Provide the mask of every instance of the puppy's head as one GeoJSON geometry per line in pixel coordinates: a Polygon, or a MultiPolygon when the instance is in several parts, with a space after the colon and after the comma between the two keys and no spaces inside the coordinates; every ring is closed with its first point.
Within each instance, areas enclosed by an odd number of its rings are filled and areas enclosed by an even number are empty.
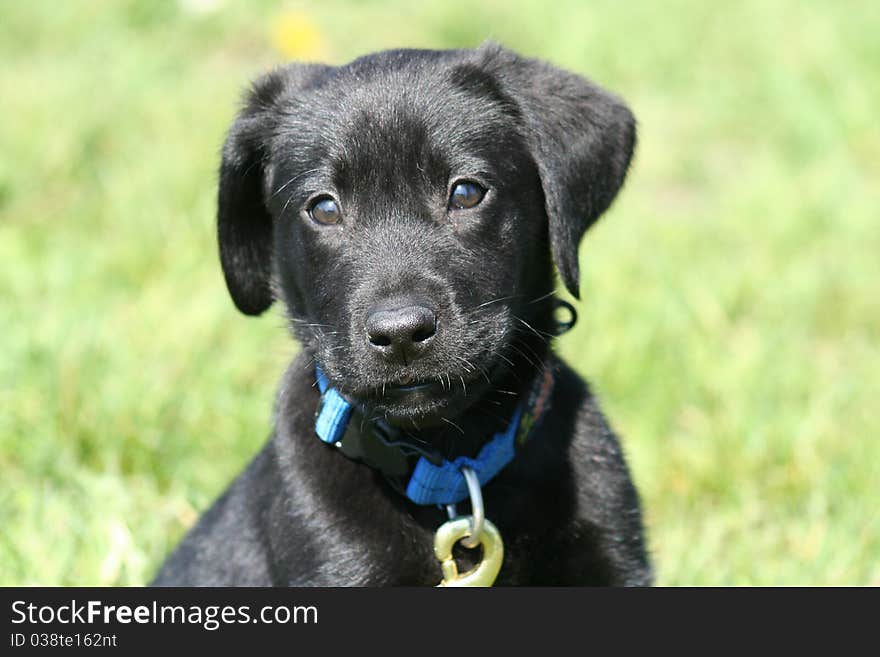
{"type": "Polygon", "coordinates": [[[392,423],[415,419],[427,423],[457,414],[504,378],[518,362],[535,360],[528,336],[541,338],[551,324],[552,257],[568,290],[578,296],[578,246],[583,233],[611,203],[626,175],[635,140],[633,115],[618,99],[582,78],[492,45],[472,51],[390,51],[364,57],[342,67],[291,64],[257,80],[225,143],[220,174],[218,222],[221,261],[230,293],[241,312],[259,315],[279,296],[287,306],[292,329],[341,393],[381,411],[392,423]]]}

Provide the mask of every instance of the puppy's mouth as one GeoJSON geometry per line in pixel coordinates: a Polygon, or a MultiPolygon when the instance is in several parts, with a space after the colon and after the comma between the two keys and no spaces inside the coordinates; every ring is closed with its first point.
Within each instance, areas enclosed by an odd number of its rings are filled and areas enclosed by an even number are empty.
{"type": "Polygon", "coordinates": [[[444,416],[457,414],[467,407],[469,398],[471,398],[474,384],[458,377],[443,375],[431,380],[417,379],[406,379],[389,382],[371,389],[368,393],[358,396],[361,403],[375,413],[381,415],[392,424],[407,425],[415,421],[421,426],[428,426],[441,423],[444,416]]]}
{"type": "Polygon", "coordinates": [[[417,383],[399,384],[393,384],[386,387],[386,391],[395,394],[408,393],[426,389],[437,385],[436,382],[415,382],[417,383]]]}
{"type": "Polygon", "coordinates": [[[412,404],[423,403],[431,399],[439,401],[462,393],[461,385],[457,391],[451,385],[435,380],[406,379],[402,381],[389,382],[376,387],[367,397],[372,403],[381,405],[412,404]]]}

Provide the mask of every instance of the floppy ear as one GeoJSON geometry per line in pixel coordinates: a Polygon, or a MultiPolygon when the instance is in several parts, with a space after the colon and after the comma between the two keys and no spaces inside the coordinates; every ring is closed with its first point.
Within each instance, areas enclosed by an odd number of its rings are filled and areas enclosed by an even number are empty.
{"type": "Polygon", "coordinates": [[[231,127],[223,147],[219,178],[217,223],[220,259],[228,289],[235,304],[241,312],[250,315],[259,315],[271,305],[273,300],[270,284],[272,249],[272,222],[263,200],[264,165],[270,126],[269,110],[275,94],[271,90],[273,73],[257,82],[246,96],[245,104],[231,127]]]}
{"type": "Polygon", "coordinates": [[[544,193],[552,254],[565,286],[574,297],[579,297],[578,247],[583,234],[611,204],[624,180],[635,146],[635,118],[621,100],[580,76],[559,69],[540,61],[524,58],[496,45],[483,47],[486,64],[500,81],[506,93],[516,101],[523,118],[530,147],[538,169],[544,193]]]}
{"type": "Polygon", "coordinates": [[[274,303],[271,283],[273,248],[273,231],[272,218],[265,204],[266,172],[271,138],[276,129],[277,113],[275,109],[280,95],[299,89],[319,72],[328,68],[323,66],[293,64],[273,71],[258,79],[246,95],[244,105],[231,127],[223,147],[219,178],[217,223],[220,258],[227,286],[235,304],[242,313],[258,316],[274,303]]]}

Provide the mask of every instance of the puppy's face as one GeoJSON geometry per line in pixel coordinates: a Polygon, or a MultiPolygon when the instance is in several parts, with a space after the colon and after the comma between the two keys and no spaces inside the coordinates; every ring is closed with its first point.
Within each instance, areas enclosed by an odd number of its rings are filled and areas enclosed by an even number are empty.
{"type": "Polygon", "coordinates": [[[552,291],[541,187],[536,166],[513,117],[491,92],[478,87],[478,74],[415,64],[399,68],[360,67],[335,71],[305,97],[286,101],[296,122],[280,123],[268,167],[269,209],[274,218],[278,289],[290,311],[295,332],[312,349],[318,362],[344,395],[374,404],[392,420],[410,417],[424,421],[441,412],[450,413],[492,381],[516,337],[518,316],[526,302],[552,291]]]}
{"type": "Polygon", "coordinates": [[[396,51],[365,57],[344,67],[294,66],[271,73],[256,84],[226,143],[220,183],[219,222],[221,255],[232,296],[243,312],[260,313],[278,296],[285,301],[293,330],[341,393],[380,412],[392,422],[430,424],[458,414],[506,375],[520,355],[528,359],[523,333],[538,333],[548,327],[552,251],[567,287],[577,294],[577,245],[584,230],[611,201],[625,174],[634,141],[631,114],[617,101],[584,80],[491,46],[477,51],[396,51]]]}

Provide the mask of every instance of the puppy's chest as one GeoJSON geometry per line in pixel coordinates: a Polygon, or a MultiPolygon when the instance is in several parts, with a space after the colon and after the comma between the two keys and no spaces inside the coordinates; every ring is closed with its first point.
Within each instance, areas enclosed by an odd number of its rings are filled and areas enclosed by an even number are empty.
{"type": "MultiPolygon", "coordinates": [[[[402,551],[391,550],[388,545],[368,544],[360,541],[344,550],[328,554],[328,560],[311,571],[301,571],[295,574],[285,583],[291,586],[438,586],[443,578],[440,562],[434,557],[431,537],[418,536],[409,541],[409,549],[402,551]]],[[[523,585],[531,582],[537,574],[530,569],[530,564],[539,563],[527,557],[530,551],[522,541],[515,541],[508,548],[502,567],[495,584],[502,585],[523,585]]],[[[466,573],[479,566],[482,556],[480,551],[455,546],[454,557],[459,573],[466,573]]]]}
{"type": "Polygon", "coordinates": [[[337,532],[326,532],[314,542],[308,551],[311,556],[288,563],[289,568],[284,575],[284,584],[299,586],[422,586],[438,584],[441,578],[440,565],[433,555],[431,533],[420,529],[407,531],[397,527],[386,527],[387,531],[378,531],[375,525],[369,530],[361,531],[355,523],[351,523],[344,536],[337,532]]]}
{"type": "MultiPolygon", "coordinates": [[[[424,508],[419,510],[428,520],[423,517],[418,521],[394,504],[383,505],[375,501],[372,514],[348,516],[343,524],[329,523],[317,535],[311,535],[307,548],[298,560],[292,553],[295,563],[282,582],[287,585],[308,586],[437,586],[443,578],[441,564],[434,552],[436,530],[447,520],[436,508],[424,508]]],[[[558,541],[547,532],[532,532],[510,522],[510,509],[498,509],[497,519],[502,523],[501,534],[504,556],[495,585],[527,585],[547,579],[541,573],[548,569],[557,570],[568,558],[558,541]]],[[[452,551],[459,573],[465,573],[479,566],[484,555],[480,549],[466,549],[458,542],[452,551]]]]}

